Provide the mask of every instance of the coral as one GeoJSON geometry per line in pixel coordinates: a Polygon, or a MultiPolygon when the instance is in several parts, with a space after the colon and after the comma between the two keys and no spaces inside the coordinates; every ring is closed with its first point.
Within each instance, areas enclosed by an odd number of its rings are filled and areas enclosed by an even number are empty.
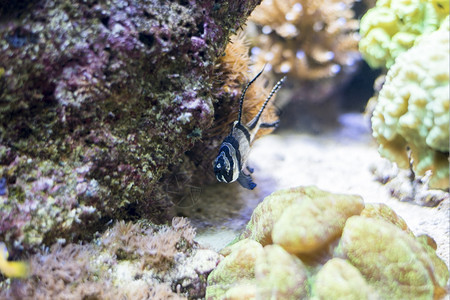
{"type": "Polygon", "coordinates": [[[446,294],[445,287],[449,278],[449,271],[446,265],[436,254],[436,244],[429,236],[414,236],[403,219],[385,204],[364,204],[359,196],[334,194],[312,187],[300,187],[274,193],[266,198],[255,210],[251,220],[243,233],[235,242],[220,251],[225,256],[214,271],[209,275],[206,295],[207,299],[239,299],[239,295],[248,299],[269,298],[273,296],[285,299],[322,299],[335,298],[358,299],[407,299],[411,298],[428,299],[440,299],[446,294]],[[316,246],[303,253],[290,246],[299,242],[298,235],[288,234],[283,238],[292,240],[279,244],[275,238],[276,228],[285,215],[296,215],[289,219],[292,229],[301,233],[306,230],[315,231],[317,226],[325,228],[330,226],[329,232],[322,231],[325,237],[313,233],[310,238],[316,246]]]}
{"type": "Polygon", "coordinates": [[[176,255],[180,250],[184,250],[179,243],[182,238],[185,242],[184,247],[192,245],[195,234],[195,229],[190,226],[186,219],[180,218],[175,218],[172,222],[172,228],[164,227],[160,228],[148,227],[138,223],[125,223],[124,221],[118,222],[114,228],[106,231],[103,236],[102,241],[102,245],[107,253],[114,253],[120,257],[124,257],[138,259],[142,265],[141,268],[158,264],[164,265],[173,260],[176,255]]]}
{"type": "Polygon", "coordinates": [[[437,30],[449,13],[449,6],[448,1],[438,0],[432,0],[422,1],[418,0],[408,1],[400,1],[383,0],[377,1],[376,6],[368,11],[361,20],[360,30],[361,40],[359,44],[359,48],[364,58],[372,68],[383,67],[390,68],[394,63],[396,58],[402,53],[411,48],[420,36],[437,30]]]}
{"type": "Polygon", "coordinates": [[[358,26],[358,20],[354,18],[354,13],[351,8],[353,0],[340,1],[332,0],[312,1],[308,0],[292,0],[288,1],[278,0],[267,0],[255,9],[250,18],[253,23],[250,23],[247,31],[253,39],[252,57],[257,68],[267,64],[275,75],[287,74],[291,80],[296,80],[296,85],[302,84],[302,93],[308,95],[303,98],[321,99],[331,94],[336,87],[344,82],[355,70],[360,57],[357,47],[359,38],[356,33],[358,26]]]}
{"type": "Polygon", "coordinates": [[[306,296],[307,292],[307,271],[300,259],[290,254],[278,245],[268,245],[263,248],[259,243],[249,239],[243,239],[227,249],[228,254],[214,271],[212,271],[208,279],[208,287],[206,295],[206,299],[263,299],[274,297],[285,299],[297,299],[306,296]]]}
{"type": "Polygon", "coordinates": [[[350,216],[360,213],[363,208],[363,202],[361,196],[333,194],[311,186],[278,191],[267,197],[254,211],[250,221],[240,238],[251,238],[259,242],[263,245],[274,243],[281,245],[289,252],[294,254],[314,252],[340,235],[346,219],[350,216]]]}
{"type": "Polygon", "coordinates": [[[69,244],[65,246],[54,244],[49,251],[36,254],[30,258],[30,277],[21,281],[0,282],[0,298],[5,299],[126,299],[183,299],[204,297],[207,274],[216,266],[219,255],[212,251],[198,246],[193,240],[195,232],[186,219],[174,218],[171,226],[146,223],[129,223],[119,222],[92,243],[83,245],[77,244],[69,244]]]}
{"type": "MultiPolygon", "coordinates": [[[[323,192],[317,189],[311,190],[307,199],[298,200],[286,209],[275,223],[272,232],[272,239],[273,243],[279,244],[289,252],[295,254],[305,254],[317,251],[324,246],[340,235],[344,226],[346,219],[351,216],[360,213],[363,208],[363,201],[360,196],[352,195],[342,195],[323,192]]],[[[283,198],[283,195],[278,196],[283,198]]]]}
{"type": "Polygon", "coordinates": [[[28,276],[28,270],[29,268],[27,263],[22,261],[11,261],[13,262],[8,261],[9,253],[7,249],[5,244],[2,242],[0,242],[0,272],[6,276],[12,278],[24,278],[28,276]]]}
{"type": "Polygon", "coordinates": [[[304,298],[307,294],[307,271],[301,260],[295,256],[290,254],[279,245],[268,245],[264,247],[262,255],[257,256],[255,267],[255,273],[257,289],[257,298],[266,299],[273,297],[284,299],[299,299],[304,298]]]}
{"type": "Polygon", "coordinates": [[[379,151],[382,155],[395,162],[402,168],[409,168],[410,160],[407,153],[407,148],[411,149],[412,163],[412,169],[417,176],[424,176],[428,171],[432,172],[429,183],[429,187],[445,189],[449,187],[449,167],[448,163],[449,147],[449,72],[448,68],[449,60],[449,31],[445,27],[424,37],[412,48],[398,57],[395,63],[388,72],[384,86],[380,92],[372,119],[373,134],[380,146],[379,151]]]}
{"type": "Polygon", "coordinates": [[[339,245],[341,251],[351,264],[355,266],[380,295],[394,299],[403,299],[407,298],[426,299],[439,298],[445,294],[444,288],[448,279],[448,271],[445,266],[445,274],[438,272],[429,255],[422,245],[413,237],[394,225],[382,220],[360,216],[353,216],[347,220],[339,245]]]}
{"type": "Polygon", "coordinates": [[[241,284],[250,284],[249,281],[255,277],[255,268],[256,258],[263,253],[263,247],[256,241],[248,239],[244,239],[226,249],[224,253],[226,256],[217,267],[210,275],[208,278],[208,286],[206,294],[206,299],[214,299],[218,298],[228,290],[234,287],[238,281],[241,284]]]}
{"type": "Polygon", "coordinates": [[[167,192],[160,183],[161,178],[181,163],[184,155],[212,124],[216,108],[214,96],[219,93],[215,84],[215,63],[224,50],[230,33],[235,31],[243,24],[258,0],[234,0],[219,4],[201,0],[193,2],[179,1],[162,2],[153,0],[57,1],[25,1],[23,5],[1,7],[0,13],[7,15],[0,25],[0,178],[6,179],[5,195],[0,195],[0,236],[12,251],[37,249],[42,243],[49,245],[59,239],[76,241],[87,239],[96,231],[101,230],[109,219],[131,219],[146,218],[158,222],[166,221],[171,203],[167,192]]]}
{"type": "Polygon", "coordinates": [[[315,282],[311,294],[313,299],[352,299],[356,300],[361,299],[370,299],[374,292],[373,290],[366,281],[357,268],[356,268],[346,260],[339,258],[332,258],[324,264],[324,265],[317,274],[315,278],[315,282]]]}

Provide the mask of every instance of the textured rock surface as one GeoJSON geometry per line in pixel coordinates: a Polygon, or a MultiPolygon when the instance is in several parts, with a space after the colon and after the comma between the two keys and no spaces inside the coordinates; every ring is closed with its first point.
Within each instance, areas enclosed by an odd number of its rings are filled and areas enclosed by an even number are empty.
{"type": "Polygon", "coordinates": [[[34,248],[43,242],[48,245],[60,238],[71,240],[84,239],[111,219],[136,218],[144,217],[158,221],[165,220],[170,201],[166,198],[169,188],[157,183],[170,167],[180,164],[182,156],[212,123],[214,114],[214,96],[218,87],[213,84],[215,60],[223,53],[230,31],[236,31],[259,1],[229,1],[218,5],[208,1],[173,1],[162,4],[157,1],[126,1],[118,0],[96,1],[51,1],[43,0],[1,9],[0,36],[0,238],[14,248],[34,248]]]}

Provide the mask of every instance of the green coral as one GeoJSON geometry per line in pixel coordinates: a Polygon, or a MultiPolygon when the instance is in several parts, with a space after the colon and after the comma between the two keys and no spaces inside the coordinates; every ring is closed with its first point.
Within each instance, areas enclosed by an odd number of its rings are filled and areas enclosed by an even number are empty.
{"type": "Polygon", "coordinates": [[[206,299],[269,299],[273,297],[280,299],[299,299],[304,298],[307,294],[307,269],[299,258],[289,253],[279,245],[268,245],[263,248],[260,244],[255,241],[248,239],[244,239],[233,245],[226,251],[231,251],[219,265],[210,275],[208,279],[209,284],[206,295],[206,299]]]}
{"type": "Polygon", "coordinates": [[[423,176],[429,170],[433,173],[429,183],[431,187],[445,189],[449,187],[449,167],[448,163],[449,145],[449,68],[449,35],[448,18],[446,24],[440,29],[422,38],[413,48],[399,56],[395,63],[387,73],[386,81],[379,94],[378,101],[372,117],[372,124],[373,134],[380,146],[379,151],[382,155],[398,163],[400,167],[409,168],[410,159],[407,154],[407,147],[411,148],[411,153],[413,160],[413,168],[417,175],[423,176]]]}
{"type": "Polygon", "coordinates": [[[340,195],[320,190],[314,186],[278,191],[267,197],[255,210],[249,223],[239,238],[252,238],[264,245],[274,242],[281,245],[291,253],[308,253],[316,250],[340,234],[346,219],[350,216],[359,213],[363,208],[363,202],[361,197],[353,195],[340,195]],[[293,222],[296,226],[290,226],[293,222]]]}
{"type": "Polygon", "coordinates": [[[372,68],[383,67],[389,68],[395,61],[396,57],[413,46],[416,40],[422,35],[437,30],[449,13],[449,5],[447,0],[429,0],[425,1],[417,0],[400,1],[386,0],[379,0],[374,8],[370,9],[361,19],[360,30],[361,40],[359,44],[359,48],[364,58],[372,68]]]}
{"type": "Polygon", "coordinates": [[[335,194],[323,191],[313,187],[299,187],[274,193],[266,198],[256,209],[248,226],[237,242],[220,251],[226,256],[209,276],[206,299],[344,299],[438,299],[444,296],[449,273],[446,265],[436,254],[436,246],[433,240],[426,236],[415,237],[406,224],[392,209],[382,204],[369,204],[365,206],[359,196],[335,194]],[[312,241],[315,246],[308,249],[306,253],[290,246],[303,240],[300,236],[309,229],[313,233],[306,240],[312,241]],[[281,245],[274,236],[277,226],[289,227],[284,229],[285,235],[281,245]],[[280,223],[284,216],[289,216],[288,220],[280,223]]]}
{"type": "Polygon", "coordinates": [[[429,254],[418,240],[403,231],[393,224],[377,219],[354,216],[347,220],[340,242],[340,248],[342,252],[352,265],[356,267],[376,290],[381,295],[389,296],[390,299],[431,299],[435,296],[441,296],[446,293],[443,288],[448,278],[448,270],[443,274],[438,272],[429,254]]]}
{"type": "Polygon", "coordinates": [[[346,260],[339,258],[332,258],[323,266],[317,274],[314,282],[312,294],[312,299],[352,299],[356,300],[365,299],[370,299],[374,292],[357,268],[356,268],[346,260]]]}
{"type": "MultiPolygon", "coordinates": [[[[248,239],[244,239],[233,245],[227,248],[224,254],[228,254],[211,274],[208,278],[208,288],[206,292],[206,299],[217,299],[231,289],[236,287],[237,285],[250,284],[251,279],[255,278],[255,266],[256,258],[263,253],[263,247],[256,241],[248,239]]],[[[234,293],[231,290],[230,293],[234,293]]]]}

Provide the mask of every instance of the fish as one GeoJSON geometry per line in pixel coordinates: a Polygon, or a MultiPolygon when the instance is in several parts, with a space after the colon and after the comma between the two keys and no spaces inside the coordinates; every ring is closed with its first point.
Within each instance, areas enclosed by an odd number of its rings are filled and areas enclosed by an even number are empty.
{"type": "Polygon", "coordinates": [[[271,99],[282,85],[287,76],[285,76],[277,82],[266,99],[255,117],[246,124],[242,124],[242,113],[245,94],[251,85],[264,71],[264,66],[261,71],[251,80],[247,84],[242,91],[239,106],[238,119],[234,122],[230,133],[223,141],[219,149],[219,153],[213,163],[215,176],[218,181],[228,183],[238,181],[242,187],[252,190],[257,186],[253,181],[251,175],[254,170],[247,165],[247,162],[251,148],[251,145],[257,133],[260,128],[275,128],[279,125],[279,120],[269,123],[263,123],[261,117],[265,108],[271,99]],[[244,173],[245,169],[249,174],[244,173]]]}
{"type": "Polygon", "coordinates": [[[25,278],[28,276],[29,272],[29,267],[27,263],[22,261],[8,261],[8,258],[9,254],[5,244],[2,242],[0,242],[0,273],[4,274],[6,277],[15,278],[25,278]]]}

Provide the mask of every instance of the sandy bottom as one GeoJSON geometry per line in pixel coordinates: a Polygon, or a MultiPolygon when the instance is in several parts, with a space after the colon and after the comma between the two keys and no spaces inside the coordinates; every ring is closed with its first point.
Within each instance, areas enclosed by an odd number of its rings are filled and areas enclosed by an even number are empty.
{"type": "Polygon", "coordinates": [[[360,114],[341,115],[339,128],[316,136],[304,133],[280,131],[259,140],[253,146],[248,164],[255,169],[253,179],[259,185],[252,191],[241,188],[238,183],[226,184],[220,183],[200,189],[196,188],[182,203],[177,204],[178,213],[189,217],[197,228],[197,241],[216,250],[220,250],[240,233],[250,218],[253,210],[266,196],[277,190],[298,186],[314,185],[324,190],[339,193],[357,194],[362,196],[366,203],[386,203],[401,216],[416,235],[427,234],[437,242],[437,252],[449,267],[450,200],[448,194],[440,204],[434,207],[426,207],[407,202],[402,202],[391,196],[388,188],[375,180],[374,176],[370,170],[372,166],[387,164],[376,150],[377,146],[371,137],[368,124],[360,114]]]}

